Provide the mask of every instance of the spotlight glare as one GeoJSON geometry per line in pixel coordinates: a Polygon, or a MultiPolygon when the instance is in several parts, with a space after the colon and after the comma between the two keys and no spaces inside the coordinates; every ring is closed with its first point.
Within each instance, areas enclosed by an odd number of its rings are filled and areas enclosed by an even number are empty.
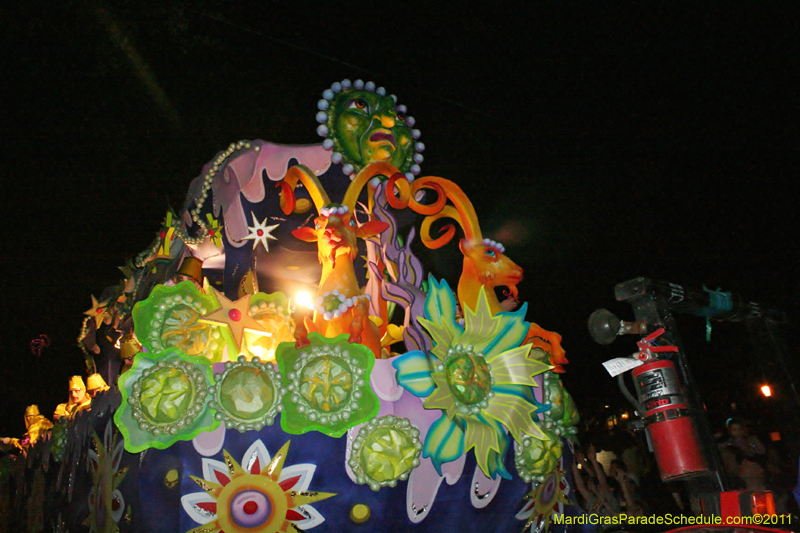
{"type": "Polygon", "coordinates": [[[312,297],[310,293],[306,291],[299,291],[295,296],[295,303],[313,310],[313,301],[312,297]]]}

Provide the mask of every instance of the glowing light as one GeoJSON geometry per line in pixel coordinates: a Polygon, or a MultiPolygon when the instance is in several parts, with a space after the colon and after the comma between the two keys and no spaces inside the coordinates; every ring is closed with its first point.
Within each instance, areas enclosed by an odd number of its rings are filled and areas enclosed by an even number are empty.
{"type": "Polygon", "coordinates": [[[301,291],[296,294],[294,299],[296,304],[306,307],[313,310],[313,301],[312,297],[310,293],[306,291],[301,291]]]}
{"type": "Polygon", "coordinates": [[[771,397],[772,395],[771,387],[770,386],[765,384],[760,389],[762,393],[765,397],[771,397]]]}
{"type": "Polygon", "coordinates": [[[269,348],[253,343],[248,343],[246,347],[243,347],[243,351],[245,356],[249,355],[248,359],[252,359],[254,357],[258,357],[262,361],[269,361],[267,362],[275,361],[275,352],[274,348],[269,348]]]}
{"type": "Polygon", "coordinates": [[[623,420],[627,420],[629,417],[629,413],[627,412],[623,412],[625,413],[622,413],[621,417],[623,420]]]}

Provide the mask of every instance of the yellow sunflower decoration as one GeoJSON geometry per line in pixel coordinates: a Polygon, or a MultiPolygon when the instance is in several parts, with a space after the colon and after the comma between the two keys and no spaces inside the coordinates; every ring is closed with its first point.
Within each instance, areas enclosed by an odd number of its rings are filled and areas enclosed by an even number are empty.
{"type": "Polygon", "coordinates": [[[425,397],[424,408],[443,410],[442,417],[431,425],[423,447],[423,456],[429,457],[440,472],[442,463],[449,462],[474,449],[477,462],[483,473],[492,478],[497,474],[510,479],[502,460],[509,443],[508,435],[521,443],[525,436],[547,439],[533,419],[538,407],[532,395],[534,376],[554,368],[529,357],[531,345],[521,345],[530,325],[523,319],[526,305],[516,312],[492,315],[485,293],[481,290],[475,309],[465,309],[463,327],[455,320],[456,301],[452,291],[445,281],[437,282],[432,277],[425,305],[425,317],[418,320],[431,334],[434,346],[429,355],[419,351],[408,352],[394,361],[398,383],[416,396],[425,397]]]}

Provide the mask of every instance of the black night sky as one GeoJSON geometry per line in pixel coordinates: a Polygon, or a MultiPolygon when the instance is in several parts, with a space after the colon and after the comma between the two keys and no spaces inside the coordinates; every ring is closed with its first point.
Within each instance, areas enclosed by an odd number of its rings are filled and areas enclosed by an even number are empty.
{"type": "MultiPolygon", "coordinates": [[[[797,179],[800,174],[797,72],[800,68],[800,10],[793,3],[663,2],[584,3],[536,2],[303,2],[62,0],[49,7],[27,2],[0,12],[4,32],[2,202],[3,208],[1,434],[21,435],[24,406],[37,402],[45,415],[66,398],[67,377],[84,371],[83,355],[76,345],[83,313],[103,290],[123,278],[117,267],[149,246],[169,205],[180,208],[190,181],[215,154],[237,140],[258,138],[285,144],[319,143],[314,115],[322,91],[341,78],[372,80],[397,95],[416,119],[426,147],[423,173],[458,181],[475,204],[485,233],[506,244],[507,254],[526,270],[520,296],[529,303],[529,319],[562,334],[570,363],[565,383],[583,410],[621,400],[601,361],[633,352],[633,338],[603,348],[590,340],[585,323],[592,310],[606,306],[631,319],[631,309],[614,302],[614,285],[638,276],[731,291],[798,317],[797,179]],[[38,358],[30,352],[29,342],[45,333],[53,342],[38,358]]],[[[708,398],[749,402],[753,395],[737,386],[774,364],[754,361],[747,337],[728,325],[715,330],[711,345],[704,344],[705,321],[687,321],[683,337],[700,339],[698,362],[708,398]]],[[[458,253],[427,267],[456,282],[458,253]]]]}

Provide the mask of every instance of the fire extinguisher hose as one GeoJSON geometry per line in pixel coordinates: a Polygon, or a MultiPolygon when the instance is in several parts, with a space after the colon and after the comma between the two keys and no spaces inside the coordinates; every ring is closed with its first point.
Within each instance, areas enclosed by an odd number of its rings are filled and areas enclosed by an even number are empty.
{"type": "Polygon", "coordinates": [[[630,392],[626,386],[624,382],[624,373],[617,375],[617,383],[620,390],[623,395],[633,406],[640,417],[644,417],[644,408],[630,392]]]}

